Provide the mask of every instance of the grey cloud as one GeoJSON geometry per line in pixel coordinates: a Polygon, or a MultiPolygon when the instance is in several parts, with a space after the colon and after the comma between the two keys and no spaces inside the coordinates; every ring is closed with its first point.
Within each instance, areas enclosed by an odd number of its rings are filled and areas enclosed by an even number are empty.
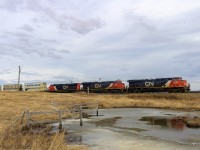
{"type": "Polygon", "coordinates": [[[25,24],[25,25],[19,28],[20,29],[24,30],[28,32],[33,32],[34,31],[34,27],[33,29],[30,25],[25,24]]]}
{"type": "Polygon", "coordinates": [[[70,53],[70,50],[66,49],[60,49],[62,50],[58,50],[58,52],[63,53],[70,53]]]}
{"type": "Polygon", "coordinates": [[[192,52],[188,52],[182,53],[178,55],[177,55],[174,57],[172,58],[178,62],[180,62],[180,63],[184,65],[182,66],[188,66],[189,68],[194,66],[198,68],[197,69],[200,71],[199,69],[200,65],[200,60],[199,62],[200,58],[200,52],[196,51],[190,51],[192,52]]]}
{"type": "Polygon", "coordinates": [[[70,20],[72,21],[71,29],[75,31],[80,34],[84,35],[90,32],[91,31],[95,30],[103,26],[104,24],[101,20],[96,18],[94,20],[94,18],[86,20],[82,20],[77,18],[71,17],[70,16],[70,20]]]}
{"type": "Polygon", "coordinates": [[[48,8],[41,8],[42,11],[48,16],[56,20],[59,20],[59,16],[57,15],[56,11],[52,10],[54,9],[48,8]]]}
{"type": "Polygon", "coordinates": [[[68,54],[71,52],[68,50],[66,51],[62,50],[58,50],[54,48],[47,48],[43,47],[43,50],[41,47],[39,50],[35,50],[31,53],[34,53],[40,56],[41,57],[48,57],[56,59],[61,58],[62,58],[64,54],[68,54]]]}
{"type": "Polygon", "coordinates": [[[7,36],[14,37],[12,36],[23,37],[29,37],[32,35],[22,32],[18,31],[14,32],[7,31],[3,31],[2,34],[3,35],[9,37],[7,36]]]}
{"type": "MultiPolygon", "coordinates": [[[[126,24],[124,28],[126,28],[128,33],[124,35],[128,36],[133,33],[133,35],[137,37],[133,48],[136,48],[140,50],[144,47],[146,47],[146,49],[151,49],[151,53],[153,48],[155,52],[156,51],[160,51],[164,50],[173,53],[177,51],[184,51],[188,49],[196,49],[200,46],[197,42],[191,41],[186,37],[189,37],[193,31],[194,30],[197,35],[200,31],[199,25],[198,27],[199,22],[196,15],[194,14],[199,14],[199,9],[194,11],[194,10],[190,12],[186,12],[186,14],[180,14],[177,19],[176,17],[171,19],[172,20],[165,21],[168,22],[161,25],[160,24],[160,23],[157,24],[153,23],[153,21],[148,18],[141,16],[136,15],[138,14],[130,13],[127,14],[123,17],[127,20],[128,24],[126,24]],[[187,38],[184,40],[180,40],[183,39],[187,38]]],[[[133,38],[132,35],[131,38],[133,38]]]]}
{"type": "MultiPolygon", "coordinates": [[[[42,6],[37,2],[33,2],[35,3],[33,4],[28,3],[29,9],[30,7],[32,11],[33,10],[42,13],[54,20],[59,25],[60,29],[64,30],[68,30],[70,29],[80,34],[84,35],[90,32],[91,31],[95,30],[102,27],[105,23],[100,19],[99,18],[81,19],[80,18],[68,15],[58,15],[54,10],[50,8],[46,8],[42,6]],[[32,6],[33,5],[36,7],[32,8],[32,6]]],[[[43,21],[34,17],[33,21],[36,22],[43,21]]]]}
{"type": "Polygon", "coordinates": [[[53,43],[53,44],[58,43],[59,45],[60,42],[58,40],[54,39],[41,39],[40,37],[39,41],[46,43],[50,43],[48,44],[53,43]]]}
{"type": "Polygon", "coordinates": [[[199,71],[200,65],[200,61],[199,63],[200,56],[200,52],[192,51],[194,52],[188,52],[177,54],[173,57],[170,58],[166,56],[164,56],[153,63],[149,65],[153,66],[154,63],[154,65],[155,67],[152,68],[155,72],[157,74],[166,74],[171,75],[182,76],[186,78],[186,79],[197,78],[200,74],[200,69],[199,71]],[[156,63],[159,61],[161,61],[161,63],[156,63]],[[155,71],[157,70],[159,70],[159,72],[155,71]]]}
{"type": "MultiPolygon", "coordinates": [[[[180,16],[178,16],[167,22],[162,26],[162,28],[167,30],[169,35],[170,33],[173,36],[178,36],[182,35],[184,36],[188,34],[198,33],[200,32],[199,21],[200,12],[199,8],[198,8],[191,10],[179,15],[180,16]]],[[[167,33],[166,31],[165,33],[167,33]]]]}
{"type": "MultiPolygon", "coordinates": [[[[67,30],[72,29],[70,30],[74,31],[79,34],[84,35],[92,31],[102,27],[105,24],[101,19],[97,18],[93,18],[85,19],[69,15],[64,14],[60,15],[58,15],[56,11],[50,8],[46,7],[45,8],[42,4],[41,5],[39,0],[30,0],[25,1],[21,0],[20,2],[16,2],[13,0],[14,2],[11,6],[10,4],[10,1],[1,7],[9,10],[12,9],[16,10],[17,7],[30,10],[30,11],[34,11],[34,13],[38,13],[40,14],[40,18],[34,18],[33,17],[32,22],[37,23],[44,23],[45,17],[50,17],[45,19],[49,20],[48,19],[50,18],[55,21],[55,23],[59,26],[61,30],[67,30]],[[10,5],[10,7],[8,7],[9,5],[10,5]]],[[[35,31],[34,30],[31,26],[26,24],[23,27],[19,28],[29,32],[35,31]]]]}
{"type": "Polygon", "coordinates": [[[157,27],[151,23],[153,22],[148,18],[144,16],[138,15],[138,14],[131,11],[132,12],[124,13],[123,19],[124,18],[126,25],[126,27],[129,29],[133,29],[134,31],[136,26],[137,30],[139,27],[140,31],[140,32],[144,30],[145,32],[145,30],[151,32],[156,31],[157,29],[157,27]]]}
{"type": "Polygon", "coordinates": [[[3,75],[9,74],[13,72],[14,71],[7,69],[3,69],[5,70],[0,71],[0,74],[3,75]]]}
{"type": "Polygon", "coordinates": [[[5,0],[1,6],[0,4],[0,9],[6,9],[6,10],[11,11],[14,12],[12,11],[17,11],[19,7],[19,6],[23,4],[23,0],[5,0]]]}
{"type": "Polygon", "coordinates": [[[41,57],[47,57],[56,59],[57,58],[62,58],[64,54],[66,54],[70,53],[70,51],[66,49],[66,50],[63,49],[59,50],[52,48],[44,46],[46,45],[39,47],[41,46],[37,47],[38,46],[34,47],[34,48],[27,45],[26,46],[22,46],[11,44],[1,44],[0,47],[1,50],[0,51],[1,52],[0,56],[7,55],[8,55],[20,58],[24,57],[26,55],[37,55],[41,57]]]}
{"type": "Polygon", "coordinates": [[[160,34],[159,36],[158,32],[156,33],[147,35],[141,38],[140,41],[141,43],[152,44],[163,44],[176,42],[174,41],[176,40],[170,37],[165,36],[167,35],[160,34]]]}
{"type": "Polygon", "coordinates": [[[59,58],[63,57],[64,54],[66,54],[70,53],[70,50],[66,48],[67,49],[60,48],[56,48],[57,46],[59,47],[60,43],[57,39],[50,39],[38,38],[26,33],[17,31],[18,32],[10,32],[4,31],[6,32],[2,32],[2,35],[6,35],[6,37],[0,40],[0,56],[6,55],[10,55],[12,56],[21,58],[22,57],[25,55],[38,55],[41,57],[59,58]]]}
{"type": "Polygon", "coordinates": [[[24,37],[30,37],[32,35],[20,32],[15,32],[17,33],[13,33],[13,35],[23,38],[24,37]]]}
{"type": "Polygon", "coordinates": [[[70,29],[78,33],[84,35],[92,31],[102,27],[105,23],[100,19],[99,18],[81,19],[80,18],[68,15],[58,15],[56,12],[49,8],[41,8],[42,11],[48,16],[54,20],[59,24],[60,29],[64,30],[68,30],[70,29]]]}
{"type": "Polygon", "coordinates": [[[26,2],[26,7],[30,10],[37,12],[37,11],[41,12],[39,11],[42,10],[42,7],[39,0],[26,0],[25,4],[26,2]]]}

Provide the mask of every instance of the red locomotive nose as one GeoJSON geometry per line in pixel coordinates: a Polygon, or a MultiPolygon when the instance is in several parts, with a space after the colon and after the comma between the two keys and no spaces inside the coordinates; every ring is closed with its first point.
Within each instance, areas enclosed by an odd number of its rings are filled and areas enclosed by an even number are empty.
{"type": "Polygon", "coordinates": [[[50,85],[48,89],[50,91],[55,91],[55,87],[52,85],[50,85]]]}

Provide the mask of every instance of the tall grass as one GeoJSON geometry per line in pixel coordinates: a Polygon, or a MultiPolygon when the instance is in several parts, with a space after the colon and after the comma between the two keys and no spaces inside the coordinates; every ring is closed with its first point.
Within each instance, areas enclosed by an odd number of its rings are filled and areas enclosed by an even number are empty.
{"type": "Polygon", "coordinates": [[[41,150],[53,150],[51,149],[60,150],[78,150],[82,149],[85,150],[88,148],[85,146],[75,145],[67,145],[67,144],[64,139],[65,135],[65,131],[61,132],[52,134],[50,134],[51,127],[46,125],[32,127],[29,129],[23,126],[23,127],[18,124],[14,126],[13,126],[10,128],[8,128],[1,133],[0,142],[0,149],[22,149],[41,150]]]}

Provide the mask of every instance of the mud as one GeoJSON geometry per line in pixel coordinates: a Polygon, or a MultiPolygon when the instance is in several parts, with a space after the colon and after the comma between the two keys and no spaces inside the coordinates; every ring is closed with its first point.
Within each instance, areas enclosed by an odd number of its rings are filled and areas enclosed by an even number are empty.
{"type": "Polygon", "coordinates": [[[97,121],[98,122],[94,122],[94,123],[97,127],[100,126],[100,127],[107,126],[111,127],[114,126],[114,125],[118,119],[122,118],[120,117],[116,117],[112,118],[109,118],[97,121]]]}

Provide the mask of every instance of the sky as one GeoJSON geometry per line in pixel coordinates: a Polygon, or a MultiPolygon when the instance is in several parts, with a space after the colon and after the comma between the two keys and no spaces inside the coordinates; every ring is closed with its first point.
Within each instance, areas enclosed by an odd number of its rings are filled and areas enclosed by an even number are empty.
{"type": "Polygon", "coordinates": [[[18,77],[18,66],[21,66],[21,82],[36,82],[61,83],[74,82],[97,81],[100,77],[102,81],[122,79],[124,82],[130,79],[143,79],[169,77],[175,77],[179,76],[191,83],[191,90],[200,90],[200,5],[200,0],[94,0],[0,0],[0,84],[13,83],[17,83],[18,77]]]}

